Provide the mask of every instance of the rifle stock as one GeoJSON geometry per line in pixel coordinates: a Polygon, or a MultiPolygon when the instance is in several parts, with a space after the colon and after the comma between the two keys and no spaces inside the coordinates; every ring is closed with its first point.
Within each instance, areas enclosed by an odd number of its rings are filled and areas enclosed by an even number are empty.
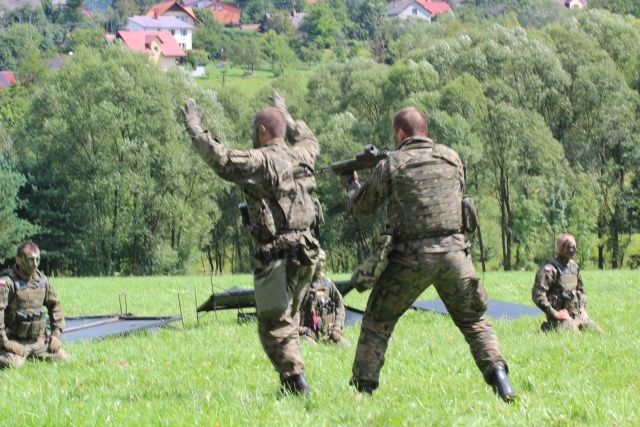
{"type": "Polygon", "coordinates": [[[367,144],[362,151],[357,153],[355,157],[348,159],[332,163],[328,165],[321,167],[316,170],[316,175],[323,175],[330,171],[338,175],[346,175],[359,170],[372,169],[377,165],[379,161],[388,157],[389,153],[387,150],[378,150],[373,144],[367,144]]]}

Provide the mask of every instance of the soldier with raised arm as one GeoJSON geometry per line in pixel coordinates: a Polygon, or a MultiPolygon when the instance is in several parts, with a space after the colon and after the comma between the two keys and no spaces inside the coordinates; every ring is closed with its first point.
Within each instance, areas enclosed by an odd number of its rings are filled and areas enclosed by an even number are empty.
{"type": "Polygon", "coordinates": [[[279,376],[285,392],[303,394],[309,391],[304,372],[304,364],[300,350],[297,312],[314,273],[319,247],[314,231],[317,225],[318,201],[311,196],[315,190],[314,163],[320,151],[318,141],[303,121],[294,121],[288,113],[282,96],[274,92],[274,108],[266,108],[259,111],[252,120],[252,133],[253,149],[243,150],[228,149],[200,126],[200,121],[194,99],[186,100],[183,110],[186,128],[198,153],[218,176],[240,186],[246,203],[242,206],[244,227],[255,241],[254,257],[260,262],[254,273],[254,283],[258,316],[258,334],[263,347],[279,376]]]}

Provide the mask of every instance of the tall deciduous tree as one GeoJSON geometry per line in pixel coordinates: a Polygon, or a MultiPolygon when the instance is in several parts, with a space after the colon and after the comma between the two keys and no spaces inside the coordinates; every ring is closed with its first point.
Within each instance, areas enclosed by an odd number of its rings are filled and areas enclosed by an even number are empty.
{"type": "MultiPolygon", "coordinates": [[[[178,108],[185,96],[195,96],[205,117],[203,124],[224,139],[227,127],[221,107],[215,100],[215,94],[202,90],[180,69],[164,72],[150,62],[146,55],[132,52],[120,45],[99,50],[80,48],[72,61],[52,76],[32,100],[25,125],[20,134],[23,168],[36,178],[30,198],[35,222],[56,212],[64,216],[66,206],[73,206],[73,216],[83,220],[64,232],[70,238],[72,247],[54,249],[65,250],[68,257],[59,268],[81,274],[109,275],[118,272],[137,274],[156,274],[182,271],[192,251],[208,228],[206,212],[211,202],[208,195],[217,185],[213,175],[189,148],[178,108]],[[62,204],[54,204],[38,176],[48,176],[62,196],[62,204]]],[[[61,232],[54,221],[48,221],[40,239],[46,241],[61,232]]]]}

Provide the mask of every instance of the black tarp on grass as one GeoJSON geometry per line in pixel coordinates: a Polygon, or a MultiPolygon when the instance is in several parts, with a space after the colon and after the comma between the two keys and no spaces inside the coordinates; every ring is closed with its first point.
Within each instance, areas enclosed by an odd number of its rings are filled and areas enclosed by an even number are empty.
{"type": "Polygon", "coordinates": [[[181,320],[181,316],[163,317],[139,317],[128,314],[118,314],[114,315],[105,315],[85,316],[65,317],[66,327],[62,334],[61,338],[63,342],[71,342],[83,340],[98,339],[103,339],[109,336],[120,335],[126,335],[141,330],[148,330],[153,331],[172,322],[181,320]]]}

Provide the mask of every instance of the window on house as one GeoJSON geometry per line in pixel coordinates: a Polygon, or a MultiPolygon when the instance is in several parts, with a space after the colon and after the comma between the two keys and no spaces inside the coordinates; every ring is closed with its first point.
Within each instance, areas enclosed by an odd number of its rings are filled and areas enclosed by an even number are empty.
{"type": "Polygon", "coordinates": [[[187,30],[183,29],[180,31],[180,35],[182,36],[186,36],[187,34],[187,30]]]}
{"type": "Polygon", "coordinates": [[[223,6],[221,5],[219,5],[218,8],[221,12],[223,10],[223,6]]]}
{"type": "Polygon", "coordinates": [[[179,43],[180,47],[184,49],[186,48],[186,44],[184,43],[179,43]]]}
{"type": "Polygon", "coordinates": [[[413,15],[417,15],[418,14],[418,10],[416,8],[412,8],[412,11],[413,15]]]}
{"type": "Polygon", "coordinates": [[[171,34],[175,36],[175,29],[171,29],[170,32],[171,34]]]}
{"type": "Polygon", "coordinates": [[[178,17],[181,21],[186,22],[187,22],[187,18],[184,16],[180,16],[178,17]]]}

